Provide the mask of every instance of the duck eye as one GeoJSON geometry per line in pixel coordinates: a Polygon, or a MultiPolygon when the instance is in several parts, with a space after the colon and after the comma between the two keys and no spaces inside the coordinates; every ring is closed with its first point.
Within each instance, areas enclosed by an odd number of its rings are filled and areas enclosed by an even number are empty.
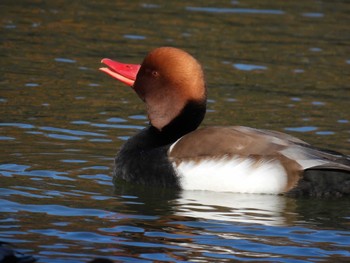
{"type": "Polygon", "coordinates": [[[154,77],[158,77],[159,76],[159,72],[155,70],[152,71],[152,76],[154,77]]]}

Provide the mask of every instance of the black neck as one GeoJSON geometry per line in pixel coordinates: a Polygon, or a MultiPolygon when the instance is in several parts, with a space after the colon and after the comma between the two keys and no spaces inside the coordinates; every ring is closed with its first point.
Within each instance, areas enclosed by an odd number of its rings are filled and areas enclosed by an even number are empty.
{"type": "Polygon", "coordinates": [[[174,142],[181,137],[190,132],[196,129],[200,124],[204,118],[206,111],[206,104],[205,100],[201,101],[192,101],[188,102],[180,114],[167,125],[160,131],[152,126],[151,127],[157,134],[159,140],[161,139],[165,145],[166,144],[174,142]]]}

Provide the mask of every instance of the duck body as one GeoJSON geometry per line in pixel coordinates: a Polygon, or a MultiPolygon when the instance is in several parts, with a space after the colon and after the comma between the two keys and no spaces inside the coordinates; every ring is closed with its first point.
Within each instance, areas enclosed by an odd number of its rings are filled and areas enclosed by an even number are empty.
{"type": "Polygon", "coordinates": [[[310,195],[350,195],[350,157],[336,152],[318,149],[301,140],[289,135],[275,131],[263,130],[239,126],[197,128],[203,120],[206,109],[206,89],[202,69],[198,62],[186,52],[176,48],[165,47],[154,50],[148,54],[141,65],[123,64],[107,59],[101,60],[110,68],[101,68],[101,70],[131,87],[146,104],[150,125],[130,139],[122,146],[115,160],[114,181],[121,180],[137,184],[152,185],[188,190],[204,190],[230,192],[275,194],[310,195]]]}

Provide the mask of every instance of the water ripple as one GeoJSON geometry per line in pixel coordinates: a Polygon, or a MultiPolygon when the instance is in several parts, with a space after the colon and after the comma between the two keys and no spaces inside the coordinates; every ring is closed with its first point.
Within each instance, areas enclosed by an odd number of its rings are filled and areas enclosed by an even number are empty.
{"type": "Polygon", "coordinates": [[[12,177],[14,175],[27,176],[33,178],[31,179],[38,177],[49,178],[59,180],[63,180],[74,181],[76,180],[69,177],[64,176],[62,176],[67,174],[68,173],[49,170],[34,170],[28,171],[29,167],[31,166],[12,164],[4,164],[0,165],[0,174],[8,177],[12,177]]]}
{"type": "Polygon", "coordinates": [[[35,126],[30,124],[20,123],[0,123],[0,126],[7,127],[15,127],[23,129],[31,129],[35,128],[35,126]]]}
{"type": "MultiPolygon", "coordinates": [[[[332,243],[345,242],[349,243],[350,234],[345,231],[337,231],[337,234],[332,231],[309,231],[311,229],[301,228],[253,225],[234,225],[213,220],[208,221],[190,222],[181,222],[185,225],[192,228],[203,229],[203,231],[198,231],[198,236],[193,237],[197,245],[221,248],[226,247],[235,251],[244,251],[252,254],[256,256],[260,254],[260,257],[265,257],[265,261],[267,255],[273,256],[282,255],[293,258],[293,262],[296,257],[304,257],[317,258],[321,255],[327,255],[338,254],[346,257],[350,255],[349,251],[333,247],[331,251],[316,247],[305,245],[316,242],[323,242],[330,247],[332,243]],[[277,253],[275,244],[270,244],[269,238],[271,233],[274,239],[279,239],[280,246],[277,253]],[[258,241],[255,237],[259,237],[258,241]]],[[[214,258],[216,253],[213,253],[214,258]]],[[[280,261],[287,262],[289,261],[280,261]]]]}
{"type": "Polygon", "coordinates": [[[110,217],[112,215],[116,215],[116,214],[97,209],[79,208],[74,208],[61,205],[47,205],[27,204],[23,204],[11,201],[0,199],[0,212],[16,213],[20,211],[23,211],[35,213],[44,213],[49,215],[60,216],[72,217],[77,216],[90,216],[102,218],[106,217],[110,217]]]}
{"type": "Polygon", "coordinates": [[[106,243],[104,244],[110,243],[119,242],[125,239],[113,236],[103,235],[92,232],[83,231],[79,232],[66,232],[54,229],[41,229],[39,230],[30,230],[29,232],[33,233],[37,233],[42,235],[51,236],[57,237],[64,240],[68,240],[83,241],[91,243],[106,243]]]}
{"type": "Polygon", "coordinates": [[[91,132],[76,130],[66,129],[62,128],[50,127],[39,127],[40,130],[49,131],[57,132],[66,133],[74,135],[85,136],[91,136],[104,137],[107,135],[99,133],[91,132]]]}
{"type": "Polygon", "coordinates": [[[54,59],[56,62],[69,63],[76,63],[76,60],[71,59],[67,58],[56,58],[54,59]]]}
{"type": "Polygon", "coordinates": [[[285,129],[286,131],[299,132],[309,132],[314,131],[318,129],[318,127],[312,126],[304,126],[300,127],[286,127],[285,129]]]}
{"type": "Polygon", "coordinates": [[[27,192],[5,188],[0,188],[0,196],[6,196],[17,195],[26,197],[37,198],[51,198],[50,196],[42,195],[35,194],[27,192]]]}
{"type": "Polygon", "coordinates": [[[234,68],[235,68],[239,70],[245,71],[262,70],[266,70],[267,68],[266,66],[258,65],[248,64],[237,63],[233,64],[234,68]]]}
{"type": "Polygon", "coordinates": [[[226,8],[206,7],[186,7],[186,10],[191,11],[207,12],[212,13],[228,14],[232,13],[243,14],[260,14],[277,15],[281,15],[285,14],[285,12],[281,10],[263,9],[241,8],[226,8]]]}
{"type": "Polygon", "coordinates": [[[144,231],[144,229],[143,228],[130,226],[124,225],[120,225],[115,227],[109,228],[99,228],[100,231],[102,231],[110,233],[119,233],[123,232],[138,233],[143,233],[144,231]]]}

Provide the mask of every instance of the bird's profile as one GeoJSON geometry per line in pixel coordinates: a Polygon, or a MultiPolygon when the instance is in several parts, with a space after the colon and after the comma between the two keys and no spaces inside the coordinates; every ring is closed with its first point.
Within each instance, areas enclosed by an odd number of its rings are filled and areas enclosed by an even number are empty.
{"type": "Polygon", "coordinates": [[[202,67],[195,58],[183,50],[171,47],[161,47],[153,50],[146,56],[141,65],[125,64],[108,59],[101,60],[106,66],[100,70],[131,87],[146,105],[150,125],[127,141],[120,150],[115,160],[114,178],[138,184],[153,185],[189,190],[205,190],[250,193],[310,195],[350,195],[350,160],[349,156],[328,150],[322,150],[292,136],[276,131],[262,130],[241,126],[221,126],[198,128],[205,115],[207,94],[202,67]]]}

